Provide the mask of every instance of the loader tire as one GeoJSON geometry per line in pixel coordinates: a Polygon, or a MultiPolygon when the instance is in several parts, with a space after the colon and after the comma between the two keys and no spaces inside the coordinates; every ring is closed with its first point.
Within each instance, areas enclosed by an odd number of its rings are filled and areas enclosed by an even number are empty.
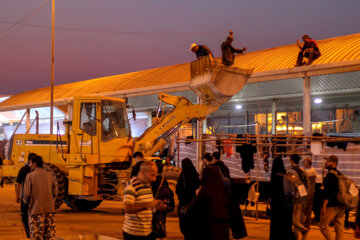
{"type": "Polygon", "coordinates": [[[57,167],[49,163],[44,163],[43,166],[45,169],[51,173],[54,179],[58,189],[58,193],[56,197],[55,204],[55,209],[58,209],[64,201],[67,190],[67,179],[64,173],[57,167]]]}
{"type": "Polygon", "coordinates": [[[65,198],[65,202],[68,207],[76,211],[88,211],[94,209],[99,206],[102,201],[103,200],[92,201],[81,199],[76,199],[70,196],[68,196],[65,198]]]}

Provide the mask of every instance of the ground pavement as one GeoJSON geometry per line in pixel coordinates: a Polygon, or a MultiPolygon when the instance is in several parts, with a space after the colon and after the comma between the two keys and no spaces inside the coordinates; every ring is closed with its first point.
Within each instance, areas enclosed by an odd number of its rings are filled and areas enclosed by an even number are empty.
{"type": "MultiPolygon", "coordinates": [[[[66,207],[64,203],[57,212],[56,217],[57,239],[72,240],[109,240],[122,239],[122,226],[124,218],[122,206],[121,202],[109,201],[104,201],[99,207],[92,211],[86,212],[75,212],[66,207]]],[[[14,185],[5,185],[4,188],[0,188],[0,240],[19,240],[26,239],[23,229],[19,213],[19,205],[15,201],[14,185]]],[[[251,217],[246,217],[245,220],[249,236],[245,240],[259,240],[268,239],[269,229],[269,220],[261,219],[257,220],[251,217]]],[[[178,224],[178,218],[171,217],[167,219],[167,229],[168,235],[165,239],[173,240],[178,239],[183,239],[178,224]]],[[[313,226],[310,232],[309,239],[313,240],[324,239],[321,235],[317,226],[313,226]]],[[[345,240],[354,239],[352,230],[346,230],[345,240]]]]}

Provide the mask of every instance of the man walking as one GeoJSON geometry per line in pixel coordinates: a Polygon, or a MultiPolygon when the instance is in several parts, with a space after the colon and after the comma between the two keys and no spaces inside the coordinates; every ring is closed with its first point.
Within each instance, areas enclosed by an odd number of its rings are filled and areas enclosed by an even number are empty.
{"type": "MultiPolygon", "coordinates": [[[[299,196],[295,198],[294,204],[292,221],[294,228],[294,233],[297,239],[300,231],[304,236],[308,232],[308,228],[304,226],[305,220],[304,209],[307,202],[307,198],[302,198],[301,195],[300,191],[297,190],[299,196]]],[[[290,156],[291,171],[290,169],[289,173],[295,176],[302,182],[304,189],[307,188],[308,182],[307,176],[305,171],[299,167],[300,157],[298,154],[294,154],[290,156]]],[[[304,193],[304,195],[306,194],[308,193],[304,193]]]]}
{"type": "Polygon", "coordinates": [[[329,170],[324,180],[324,198],[321,209],[320,226],[320,230],[324,237],[328,240],[333,239],[329,230],[329,225],[333,220],[336,236],[336,240],[342,240],[343,238],[344,223],[345,215],[345,208],[339,203],[337,199],[337,195],[339,190],[339,183],[338,178],[335,174],[341,174],[337,169],[338,159],[336,155],[332,155],[327,158],[325,168],[329,170]]]}
{"type": "Polygon", "coordinates": [[[28,157],[28,161],[19,171],[16,180],[15,190],[16,194],[16,203],[20,203],[21,209],[21,214],[22,220],[26,234],[27,238],[30,238],[30,233],[28,219],[28,204],[25,204],[23,200],[23,192],[24,184],[26,177],[30,171],[30,165],[29,167],[30,161],[31,159],[37,155],[34,153],[29,153],[28,157]]]}
{"type": "Polygon", "coordinates": [[[156,240],[152,233],[152,222],[153,210],[158,210],[163,211],[167,209],[167,205],[162,200],[154,200],[151,185],[156,179],[158,170],[156,164],[151,161],[141,163],[139,174],[136,177],[132,178],[130,182],[126,187],[124,191],[124,204],[125,218],[123,228],[123,235],[125,240],[156,240]]]}
{"type": "Polygon", "coordinates": [[[248,49],[245,47],[241,49],[234,48],[232,45],[233,39],[233,32],[231,31],[229,31],[230,35],[226,38],[226,41],[221,44],[222,58],[222,63],[227,66],[232,66],[234,63],[234,57],[235,57],[234,53],[242,53],[248,49]]]}
{"type": "Polygon", "coordinates": [[[50,172],[43,168],[43,160],[41,156],[36,155],[30,159],[30,164],[29,164],[31,171],[27,176],[24,185],[24,203],[29,205],[29,224],[31,239],[36,240],[54,240],[56,231],[55,226],[55,201],[57,194],[57,187],[54,179],[50,172]]]}
{"type": "MultiPolygon", "coordinates": [[[[308,157],[304,159],[303,165],[305,169],[304,169],[307,175],[308,183],[307,194],[308,192],[308,198],[305,204],[304,212],[305,216],[305,221],[304,226],[310,229],[311,220],[311,216],[313,207],[313,202],[315,193],[316,181],[317,174],[315,169],[312,165],[312,161],[310,157],[308,157]]],[[[307,233],[303,238],[303,240],[307,239],[307,233]]]]}
{"type": "Polygon", "coordinates": [[[300,50],[299,54],[298,55],[297,62],[295,66],[309,65],[316,59],[321,56],[321,54],[316,42],[307,35],[303,35],[302,38],[304,42],[303,46],[301,46],[299,40],[297,40],[297,44],[300,50]],[[303,58],[305,57],[309,59],[308,60],[307,62],[303,62],[303,58]]]}

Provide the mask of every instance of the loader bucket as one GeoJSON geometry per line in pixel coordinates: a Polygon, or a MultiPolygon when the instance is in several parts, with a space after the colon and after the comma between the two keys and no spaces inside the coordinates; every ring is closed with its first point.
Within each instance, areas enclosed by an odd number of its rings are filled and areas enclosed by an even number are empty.
{"type": "Polygon", "coordinates": [[[239,92],[243,87],[246,84],[247,80],[253,71],[253,69],[243,69],[231,66],[226,66],[206,56],[198,59],[198,60],[191,62],[191,73],[190,88],[203,100],[205,104],[210,104],[219,105],[228,101],[232,98],[232,96],[239,92]]]}

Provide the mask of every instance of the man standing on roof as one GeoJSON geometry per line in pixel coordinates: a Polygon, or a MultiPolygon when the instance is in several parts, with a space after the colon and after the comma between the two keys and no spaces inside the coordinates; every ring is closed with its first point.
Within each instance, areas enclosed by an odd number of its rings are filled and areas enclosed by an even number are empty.
{"type": "Polygon", "coordinates": [[[226,39],[226,41],[221,44],[222,58],[222,63],[227,66],[232,66],[234,63],[234,57],[235,57],[234,53],[242,53],[248,49],[245,47],[241,49],[234,48],[231,44],[232,44],[233,40],[233,31],[229,31],[229,35],[230,34],[226,39]]]}
{"type": "Polygon", "coordinates": [[[307,35],[303,35],[302,38],[304,42],[304,44],[305,45],[301,46],[299,40],[297,40],[297,44],[300,50],[299,54],[298,55],[297,62],[295,66],[309,65],[316,59],[321,56],[321,54],[316,42],[307,35]],[[303,57],[308,58],[308,61],[307,62],[303,62],[303,57]]]}
{"type": "Polygon", "coordinates": [[[214,58],[213,57],[211,50],[205,45],[197,45],[196,43],[192,43],[190,47],[190,51],[194,52],[196,55],[196,56],[198,59],[205,56],[210,56],[210,58],[214,58]]]}

